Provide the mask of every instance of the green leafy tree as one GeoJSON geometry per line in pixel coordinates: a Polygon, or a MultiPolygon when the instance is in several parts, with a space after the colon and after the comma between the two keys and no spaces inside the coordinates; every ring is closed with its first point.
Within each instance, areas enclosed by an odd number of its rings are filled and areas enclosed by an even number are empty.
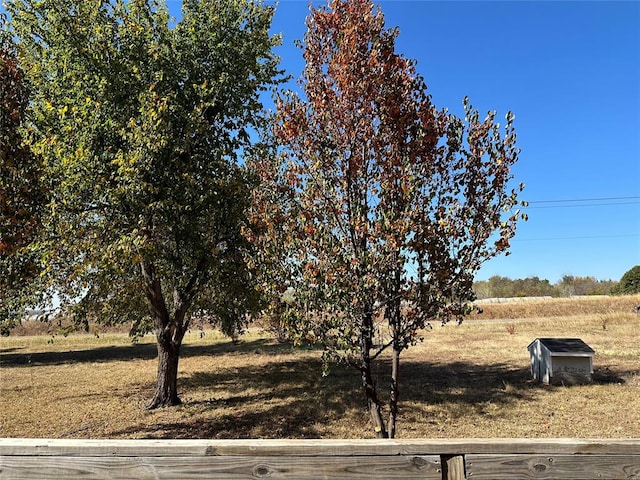
{"type": "Polygon", "coordinates": [[[564,275],[558,282],[552,285],[547,279],[541,279],[537,277],[528,277],[524,279],[511,279],[507,277],[493,276],[487,280],[474,282],[474,290],[478,298],[488,298],[495,297],[499,298],[549,296],[555,297],[581,295],[605,295],[611,293],[617,283],[610,280],[598,280],[594,277],[577,277],[570,275],[564,275]]]}
{"type": "Polygon", "coordinates": [[[503,137],[492,112],[483,120],[465,99],[465,120],[435,109],[413,62],[395,52],[396,29],[385,29],[383,15],[370,0],[330,0],[327,8],[311,9],[303,46],[306,63],[301,82],[305,97],[289,94],[278,101],[275,133],[284,150],[282,155],[256,163],[268,196],[277,193],[279,200],[266,205],[258,241],[270,245],[286,242],[291,284],[298,307],[304,312],[298,333],[308,340],[319,341],[325,346],[325,360],[342,360],[359,372],[375,435],[395,437],[399,392],[400,353],[420,340],[419,333],[429,322],[459,317],[470,310],[473,275],[485,260],[508,250],[510,238],[514,235],[519,213],[511,209],[517,205],[518,191],[509,191],[510,169],[518,157],[512,115],[508,115],[503,137]],[[391,385],[385,402],[374,377],[373,363],[384,351],[391,350],[391,385]],[[388,406],[388,422],[382,418],[388,406]]]}
{"type": "Polygon", "coordinates": [[[474,292],[478,298],[500,298],[513,297],[514,288],[513,284],[513,280],[507,277],[503,277],[498,275],[494,275],[485,281],[479,281],[474,283],[474,292]]]}
{"type": "Polygon", "coordinates": [[[15,323],[18,314],[11,296],[23,296],[26,284],[37,275],[37,263],[28,248],[39,228],[41,209],[45,200],[44,188],[41,182],[41,166],[38,159],[24,142],[26,116],[29,94],[18,60],[11,36],[7,29],[6,17],[0,14],[0,333],[6,334],[15,323]]]}
{"type": "Polygon", "coordinates": [[[578,277],[570,275],[564,275],[555,286],[562,296],[600,295],[605,295],[611,293],[617,283],[611,280],[599,280],[592,276],[582,277],[578,277]]]}
{"type": "Polygon", "coordinates": [[[202,314],[222,325],[226,332],[235,332],[258,303],[245,260],[251,247],[241,234],[250,187],[245,170],[238,165],[238,155],[251,147],[248,129],[260,130],[266,124],[258,94],[278,81],[278,60],[271,50],[280,40],[268,34],[274,9],[256,0],[183,0],[181,19],[174,23],[163,2],[152,0],[8,0],[7,5],[19,41],[25,73],[33,88],[31,111],[33,126],[31,149],[44,158],[51,198],[43,219],[43,231],[35,245],[42,259],[43,292],[55,292],[79,319],[93,318],[102,322],[132,322],[137,334],[152,329],[157,337],[158,357],[157,386],[149,408],[179,404],[177,377],[180,348],[193,314],[202,314]]]}
{"type": "Polygon", "coordinates": [[[514,290],[512,296],[519,297],[526,297],[530,296],[534,297],[551,296],[558,296],[558,290],[546,279],[541,279],[536,276],[533,277],[528,277],[524,279],[518,279],[513,281],[513,286],[514,290]]]}
{"type": "Polygon", "coordinates": [[[619,283],[614,289],[613,293],[618,294],[627,295],[640,293],[640,265],[636,265],[626,272],[624,274],[621,278],[619,283]]]}

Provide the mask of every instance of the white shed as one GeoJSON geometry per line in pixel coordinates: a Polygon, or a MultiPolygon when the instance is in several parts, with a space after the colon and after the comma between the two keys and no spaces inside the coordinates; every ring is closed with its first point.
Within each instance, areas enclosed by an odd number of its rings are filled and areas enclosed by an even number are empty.
{"type": "Polygon", "coordinates": [[[591,381],[591,376],[593,372],[593,358],[595,351],[579,338],[538,338],[529,344],[527,348],[530,354],[531,371],[533,378],[546,384],[566,382],[570,384],[591,381]]]}

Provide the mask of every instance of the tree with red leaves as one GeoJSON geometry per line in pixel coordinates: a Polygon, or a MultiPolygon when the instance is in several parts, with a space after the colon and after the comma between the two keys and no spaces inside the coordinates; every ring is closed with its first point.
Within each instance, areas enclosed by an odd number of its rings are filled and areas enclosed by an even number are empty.
{"type": "Polygon", "coordinates": [[[21,290],[26,291],[24,283],[33,278],[37,270],[36,263],[27,250],[40,221],[39,210],[44,199],[44,192],[40,176],[41,172],[38,160],[24,143],[24,133],[26,110],[29,98],[27,89],[10,34],[5,28],[5,17],[0,17],[0,331],[5,335],[16,320],[9,315],[11,309],[9,291],[16,293],[21,290]]]}
{"type": "Polygon", "coordinates": [[[301,81],[304,97],[289,93],[278,100],[275,131],[282,153],[253,164],[263,180],[261,207],[256,207],[264,221],[257,239],[267,248],[286,250],[290,286],[301,314],[296,330],[304,339],[320,342],[325,348],[325,359],[343,361],[359,372],[374,431],[377,437],[395,437],[398,408],[400,353],[420,341],[421,332],[431,322],[460,318],[472,308],[474,275],[485,260],[507,251],[521,215],[516,208],[522,185],[510,190],[512,165],[519,159],[511,112],[502,133],[492,111],[483,120],[465,98],[465,120],[435,108],[414,63],[394,50],[398,30],[385,28],[383,13],[369,0],[330,0],[328,6],[311,10],[302,47],[306,64],[301,81]],[[386,351],[390,351],[391,384],[384,401],[372,365],[386,351]]]}

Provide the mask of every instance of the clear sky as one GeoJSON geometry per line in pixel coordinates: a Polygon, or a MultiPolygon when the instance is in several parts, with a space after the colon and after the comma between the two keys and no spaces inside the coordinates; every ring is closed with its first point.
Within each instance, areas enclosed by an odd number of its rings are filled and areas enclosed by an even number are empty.
{"type": "MultiPolygon", "coordinates": [[[[512,255],[488,261],[476,278],[485,279],[495,274],[518,279],[534,275],[555,282],[565,274],[618,280],[629,268],[640,263],[640,1],[409,1],[389,0],[378,2],[389,26],[398,26],[397,51],[418,61],[418,71],[424,76],[436,106],[461,114],[463,97],[467,94],[481,113],[494,109],[502,119],[508,110],[514,111],[521,153],[514,175],[527,185],[523,197],[530,202],[528,222],[521,224],[512,243],[512,255]]],[[[284,45],[279,50],[284,68],[298,78],[303,66],[300,50],[292,43],[303,37],[309,2],[305,0],[279,0],[272,30],[284,34],[284,45]]]]}
{"type": "MultiPolygon", "coordinates": [[[[508,110],[515,112],[518,143],[522,151],[514,173],[517,181],[527,184],[523,197],[530,202],[528,222],[521,224],[512,243],[512,255],[487,262],[477,279],[498,275],[519,278],[537,276],[555,282],[565,274],[618,280],[626,270],[640,263],[640,1],[466,1],[387,0],[378,2],[390,27],[399,27],[398,52],[418,61],[418,70],[425,78],[435,105],[461,115],[463,97],[468,95],[473,105],[482,113],[494,109],[502,119],[508,110]]],[[[309,6],[308,0],[279,0],[272,31],[284,34],[284,44],[278,50],[284,68],[297,79],[303,67],[301,51],[294,46],[294,40],[303,38],[309,6]]],[[[168,0],[171,12],[179,18],[181,0],[168,0]]]]}

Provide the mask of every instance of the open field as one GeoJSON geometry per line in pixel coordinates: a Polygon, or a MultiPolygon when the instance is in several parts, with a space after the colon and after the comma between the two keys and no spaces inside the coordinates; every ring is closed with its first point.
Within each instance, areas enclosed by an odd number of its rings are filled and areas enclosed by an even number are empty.
{"type": "MultiPolygon", "coordinates": [[[[202,339],[196,331],[185,338],[180,367],[179,387],[184,406],[148,412],[144,408],[152,393],[156,372],[155,345],[150,335],[134,346],[125,334],[73,335],[66,337],[34,336],[14,336],[0,339],[0,437],[125,438],[372,438],[356,374],[343,367],[334,367],[328,377],[320,376],[320,351],[281,345],[254,330],[237,347],[210,330],[202,339]]],[[[526,303],[527,315],[512,304],[483,306],[485,313],[460,325],[436,326],[425,334],[425,342],[404,353],[401,368],[401,400],[398,437],[640,437],[640,316],[633,312],[633,306],[640,304],[640,296],[631,297],[550,301],[526,303]],[[530,379],[527,346],[535,337],[580,337],[596,350],[594,382],[578,386],[542,386],[530,379]]],[[[379,364],[378,384],[387,385],[388,367],[384,361],[379,364]]]]}

